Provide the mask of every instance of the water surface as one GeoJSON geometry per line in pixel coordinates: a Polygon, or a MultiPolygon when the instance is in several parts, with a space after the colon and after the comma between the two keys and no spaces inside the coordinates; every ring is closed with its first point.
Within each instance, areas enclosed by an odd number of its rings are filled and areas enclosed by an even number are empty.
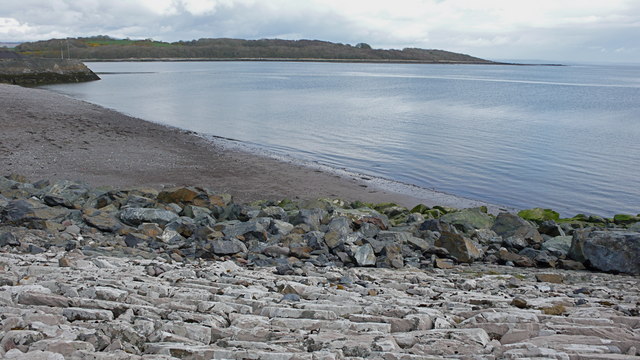
{"type": "Polygon", "coordinates": [[[87,63],[92,70],[103,73],[101,81],[78,84],[55,85],[48,88],[141,118],[207,134],[236,139],[281,155],[467,197],[516,208],[550,207],[569,217],[579,213],[606,215],[640,212],[640,66],[569,66],[563,67],[529,66],[362,64],[261,62],[153,62],[149,63],[87,63]]]}

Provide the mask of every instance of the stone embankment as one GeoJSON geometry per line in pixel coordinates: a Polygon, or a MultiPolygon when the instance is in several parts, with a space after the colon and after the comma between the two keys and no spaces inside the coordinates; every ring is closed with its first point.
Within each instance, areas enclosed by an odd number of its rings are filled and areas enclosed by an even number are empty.
{"type": "Polygon", "coordinates": [[[82,82],[96,80],[100,79],[97,75],[78,60],[64,59],[26,58],[15,59],[0,59],[0,83],[31,86],[59,83],[82,82]]]}
{"type": "Polygon", "coordinates": [[[639,359],[640,330],[639,229],[637,216],[618,216],[613,219],[580,216],[562,221],[551,212],[538,209],[520,214],[530,220],[508,213],[492,216],[479,209],[414,208],[410,210],[389,204],[345,204],[338,200],[262,202],[235,205],[229,195],[189,187],[163,190],[94,188],[68,181],[30,183],[18,176],[0,177],[0,357],[20,359],[365,359],[503,359],[532,358],[559,359],[639,359]]]}

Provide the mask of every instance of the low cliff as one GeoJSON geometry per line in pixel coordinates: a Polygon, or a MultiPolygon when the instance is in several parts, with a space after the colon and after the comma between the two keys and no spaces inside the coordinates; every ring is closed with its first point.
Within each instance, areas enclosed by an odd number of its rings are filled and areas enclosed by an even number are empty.
{"type": "Polygon", "coordinates": [[[100,79],[95,73],[78,60],[62,59],[23,58],[21,59],[0,59],[0,83],[7,83],[11,84],[32,86],[57,83],[80,82],[96,80],[100,79]]]}

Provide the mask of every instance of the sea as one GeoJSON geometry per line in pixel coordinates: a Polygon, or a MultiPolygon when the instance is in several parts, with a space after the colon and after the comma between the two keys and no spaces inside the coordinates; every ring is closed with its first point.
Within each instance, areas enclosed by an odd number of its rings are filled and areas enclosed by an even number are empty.
{"type": "Polygon", "coordinates": [[[567,218],[579,213],[609,216],[619,213],[640,214],[640,65],[580,65],[558,66],[399,64],[292,62],[222,62],[95,62],[86,64],[103,79],[88,83],[53,85],[45,88],[79,99],[104,106],[135,117],[192,131],[258,153],[357,174],[368,179],[380,179],[383,183],[428,189],[518,209],[540,207],[554,209],[567,218]]]}

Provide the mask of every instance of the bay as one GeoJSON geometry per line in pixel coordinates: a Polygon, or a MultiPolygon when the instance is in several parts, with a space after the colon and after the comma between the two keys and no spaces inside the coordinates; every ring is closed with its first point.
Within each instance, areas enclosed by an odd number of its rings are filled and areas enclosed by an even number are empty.
{"type": "Polygon", "coordinates": [[[86,63],[103,78],[96,82],[47,86],[52,90],[144,119],[206,134],[237,140],[254,150],[336,168],[515,208],[548,207],[568,216],[583,213],[610,216],[616,213],[640,213],[640,66],[526,66],[326,63],[296,62],[119,62],[115,63],[86,63]]]}

